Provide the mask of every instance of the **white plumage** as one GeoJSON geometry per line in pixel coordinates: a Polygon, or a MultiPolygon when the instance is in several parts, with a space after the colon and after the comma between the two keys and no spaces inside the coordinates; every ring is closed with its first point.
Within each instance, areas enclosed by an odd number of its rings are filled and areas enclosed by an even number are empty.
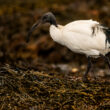
{"type": "Polygon", "coordinates": [[[98,22],[91,20],[77,20],[79,21],[75,21],[68,24],[64,26],[58,25],[58,27],[57,27],[53,25],[50,26],[50,34],[53,40],[61,44],[66,46],[71,50],[74,52],[85,54],[88,56],[98,57],[101,54],[105,55],[105,54],[109,52],[110,50],[109,48],[110,44],[106,45],[105,40],[106,42],[106,37],[104,32],[98,22]],[[93,27],[95,32],[96,31],[97,32],[93,33],[93,27]]]}
{"type": "Polygon", "coordinates": [[[91,20],[80,20],[69,23],[66,25],[65,26],[59,25],[56,23],[56,19],[54,15],[50,12],[49,12],[45,14],[44,14],[39,22],[35,23],[32,27],[28,34],[27,40],[29,40],[29,36],[30,36],[32,32],[39,24],[44,23],[50,23],[50,35],[54,41],[58,42],[58,43],[63,45],[67,47],[72,51],[78,53],[84,54],[86,55],[88,59],[88,63],[87,70],[84,75],[83,80],[86,81],[87,81],[87,75],[91,68],[92,64],[92,57],[96,58],[101,56],[102,57],[104,58],[110,69],[110,63],[109,58],[105,55],[110,52],[110,29],[101,25],[99,22],[91,20]]]}

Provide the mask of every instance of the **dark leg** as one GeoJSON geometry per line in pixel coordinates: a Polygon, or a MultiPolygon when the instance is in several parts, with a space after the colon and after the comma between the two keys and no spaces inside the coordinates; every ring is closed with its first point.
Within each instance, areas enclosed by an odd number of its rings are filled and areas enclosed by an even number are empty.
{"type": "Polygon", "coordinates": [[[92,65],[91,69],[92,67],[91,74],[92,76],[96,81],[97,77],[94,71],[94,66],[92,61],[92,65]]]}
{"type": "Polygon", "coordinates": [[[110,61],[108,57],[106,55],[105,58],[109,68],[110,70],[110,61]]]}
{"type": "Polygon", "coordinates": [[[110,70],[110,61],[108,57],[103,55],[100,55],[103,57],[109,68],[110,70]]]}
{"type": "Polygon", "coordinates": [[[88,62],[87,69],[83,77],[83,81],[86,82],[88,81],[87,76],[91,68],[92,64],[91,57],[88,57],[88,62]]]}

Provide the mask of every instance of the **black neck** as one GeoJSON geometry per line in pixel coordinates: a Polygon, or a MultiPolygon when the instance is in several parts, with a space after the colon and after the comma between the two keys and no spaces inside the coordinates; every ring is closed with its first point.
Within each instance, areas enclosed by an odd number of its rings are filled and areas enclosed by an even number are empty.
{"type": "Polygon", "coordinates": [[[52,19],[51,17],[50,22],[51,23],[49,24],[54,25],[57,27],[57,24],[55,19],[54,18],[52,19]]]}

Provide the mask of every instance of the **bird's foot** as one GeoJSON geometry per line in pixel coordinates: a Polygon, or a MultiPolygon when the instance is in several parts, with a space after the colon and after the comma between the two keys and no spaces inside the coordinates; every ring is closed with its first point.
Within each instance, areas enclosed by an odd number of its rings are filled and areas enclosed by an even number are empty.
{"type": "Polygon", "coordinates": [[[88,83],[89,82],[88,78],[84,76],[82,80],[83,80],[84,83],[88,83]]]}
{"type": "Polygon", "coordinates": [[[95,75],[94,77],[93,75],[94,80],[97,81],[98,79],[99,78],[95,75]]]}
{"type": "Polygon", "coordinates": [[[92,71],[92,75],[91,73],[93,80],[97,80],[98,78],[94,72],[95,71],[92,71]]]}

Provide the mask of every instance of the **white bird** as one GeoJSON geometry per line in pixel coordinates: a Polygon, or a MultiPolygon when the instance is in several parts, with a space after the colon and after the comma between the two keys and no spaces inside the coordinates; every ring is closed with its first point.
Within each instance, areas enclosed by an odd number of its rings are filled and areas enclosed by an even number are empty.
{"type": "Polygon", "coordinates": [[[78,53],[85,54],[87,56],[88,60],[88,64],[87,69],[82,80],[87,81],[87,77],[88,73],[90,70],[92,65],[92,61],[91,58],[103,57],[107,63],[110,70],[110,62],[108,57],[107,56],[107,55],[110,51],[110,31],[108,27],[106,27],[102,26],[99,22],[91,20],[79,20],[71,22],[64,26],[60,25],[57,24],[55,16],[50,12],[44,14],[38,22],[33,25],[28,34],[27,40],[29,41],[30,36],[31,34],[36,28],[39,24],[50,23],[50,35],[54,41],[58,42],[58,43],[63,45],[67,47],[72,51],[78,53]]]}

